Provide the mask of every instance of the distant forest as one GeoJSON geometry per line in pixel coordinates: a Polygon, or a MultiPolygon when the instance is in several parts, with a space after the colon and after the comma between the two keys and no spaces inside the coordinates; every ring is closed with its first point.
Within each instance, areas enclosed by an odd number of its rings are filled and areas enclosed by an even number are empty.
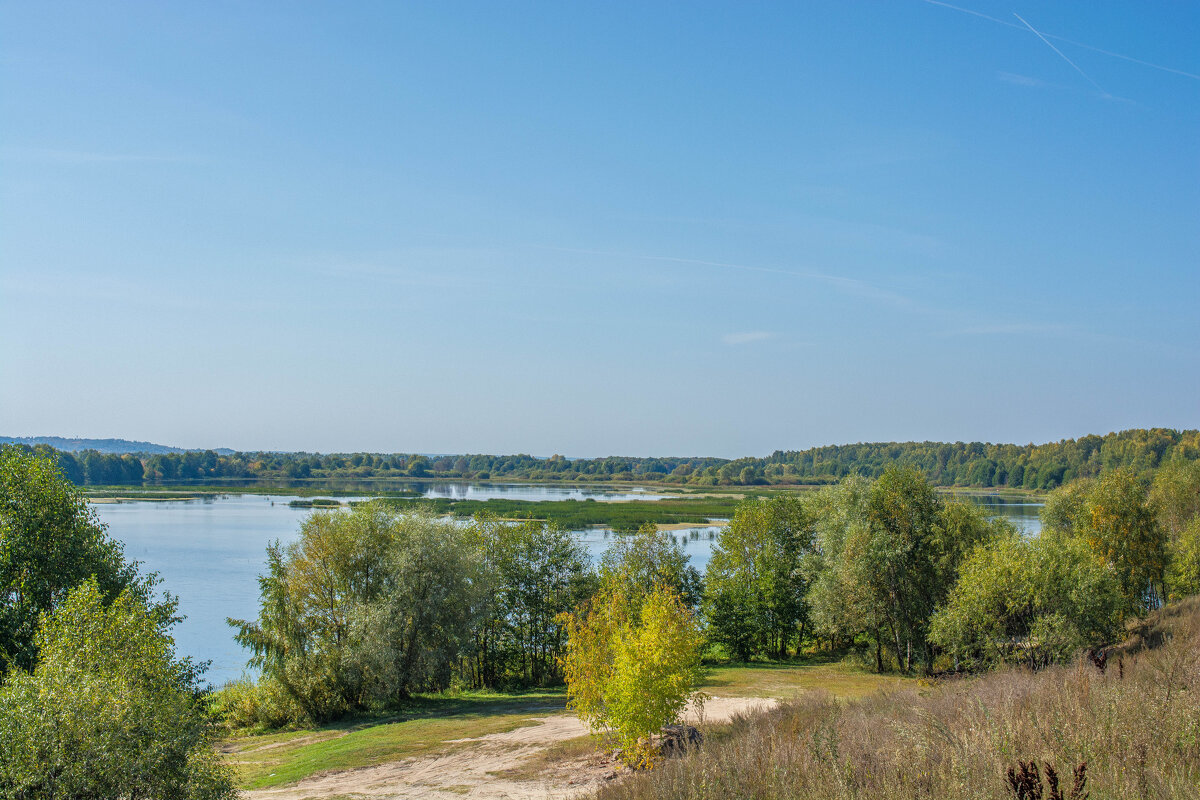
{"type": "MultiPolygon", "coordinates": [[[[765,458],[623,458],[570,459],[557,455],[545,459],[526,455],[497,456],[491,455],[430,456],[410,454],[219,453],[214,450],[120,455],[89,450],[73,453],[54,450],[65,475],[78,485],[164,485],[235,479],[319,481],[330,478],[425,478],[559,482],[627,481],[700,487],[718,486],[825,485],[851,475],[878,477],[891,465],[911,466],[921,471],[934,485],[945,487],[1052,489],[1075,478],[1095,476],[1107,469],[1126,467],[1147,475],[1165,462],[1200,460],[1200,431],[1156,428],[1131,430],[1039,445],[1020,445],[955,442],[865,443],[776,452],[765,458]]],[[[34,449],[50,451],[47,445],[37,445],[34,449]]]]}

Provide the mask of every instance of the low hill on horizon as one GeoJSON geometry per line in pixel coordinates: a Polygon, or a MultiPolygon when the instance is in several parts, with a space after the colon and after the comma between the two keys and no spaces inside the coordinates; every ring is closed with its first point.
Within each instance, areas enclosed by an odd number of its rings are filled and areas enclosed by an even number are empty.
{"type": "Polygon", "coordinates": [[[0,436],[0,444],[46,445],[63,452],[79,452],[90,450],[107,454],[152,454],[183,453],[191,451],[204,451],[210,449],[220,455],[232,455],[235,451],[228,448],[182,448],[142,441],[136,441],[119,438],[84,438],[53,436],[40,436],[22,437],[0,436]]]}

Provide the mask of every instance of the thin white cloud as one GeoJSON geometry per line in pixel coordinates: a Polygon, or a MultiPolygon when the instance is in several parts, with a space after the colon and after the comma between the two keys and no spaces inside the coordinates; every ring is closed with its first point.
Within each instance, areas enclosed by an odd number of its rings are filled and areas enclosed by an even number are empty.
{"type": "Polygon", "coordinates": [[[195,160],[193,158],[177,155],[141,154],[137,153],[112,153],[40,148],[5,148],[0,151],[0,159],[8,161],[19,161],[68,164],[137,163],[169,163],[195,160]]]}
{"type": "Polygon", "coordinates": [[[712,267],[793,276],[823,283],[847,294],[877,301],[898,307],[914,308],[915,304],[910,298],[866,281],[813,271],[792,270],[771,267],[658,255],[613,252],[563,247],[543,247],[545,249],[585,254],[712,267]]]}
{"type": "Polygon", "coordinates": [[[722,338],[722,342],[727,345],[742,345],[774,338],[776,334],[765,331],[749,331],[745,332],[737,332],[725,334],[722,338]]]}
{"type": "Polygon", "coordinates": [[[1061,334],[1073,331],[1072,326],[1053,323],[1021,322],[1010,323],[988,324],[966,327],[947,333],[946,336],[973,335],[998,335],[1047,334],[1052,333],[1061,334]]]}
{"type": "Polygon", "coordinates": [[[1039,79],[1019,74],[1002,71],[999,71],[996,76],[1002,81],[1016,85],[1041,88],[1051,86],[1051,84],[1039,79]]]}

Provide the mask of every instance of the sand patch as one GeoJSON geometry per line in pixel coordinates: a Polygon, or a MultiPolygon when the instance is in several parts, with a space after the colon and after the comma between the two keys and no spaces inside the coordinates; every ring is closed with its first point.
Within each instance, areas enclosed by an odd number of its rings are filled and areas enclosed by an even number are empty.
{"type": "Polygon", "coordinates": [[[659,531],[673,531],[699,529],[717,527],[724,527],[730,523],[726,520],[715,520],[703,523],[683,523],[657,524],[655,528],[659,531]]]}
{"type": "MultiPolygon", "coordinates": [[[[587,734],[587,727],[573,715],[557,714],[533,719],[534,724],[501,733],[447,741],[448,751],[437,755],[356,769],[316,775],[289,786],[245,792],[245,800],[315,800],[333,797],[352,797],[370,800],[389,800],[469,798],[473,800],[512,800],[523,797],[538,800],[564,800],[590,794],[608,780],[612,780],[621,769],[605,751],[555,764],[535,780],[510,780],[499,776],[554,744],[587,734]]],[[[728,722],[733,716],[766,710],[777,704],[777,700],[761,698],[712,698],[704,705],[703,718],[706,723],[728,722]]],[[[694,724],[700,721],[690,709],[684,720],[694,724]]]]}

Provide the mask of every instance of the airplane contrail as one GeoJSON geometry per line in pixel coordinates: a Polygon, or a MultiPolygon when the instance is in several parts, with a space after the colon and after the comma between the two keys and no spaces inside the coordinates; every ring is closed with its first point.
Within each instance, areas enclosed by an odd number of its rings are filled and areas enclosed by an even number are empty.
{"type": "MultiPolygon", "coordinates": [[[[1047,32],[1043,37],[1097,52],[1107,56],[1124,60],[1143,66],[1195,80],[1200,81],[1200,75],[1171,67],[1151,62],[1124,54],[1115,52],[1047,32]]],[[[939,0],[922,0],[923,2],[981,18],[994,23],[1019,30],[1025,30],[1020,25],[976,11],[958,6],[939,0]]]]}
{"type": "Polygon", "coordinates": [[[1014,12],[1015,17],[1065,61],[1069,64],[1086,79],[1096,87],[1103,95],[1108,96],[1108,92],[1104,89],[1075,63],[1064,54],[1023,18],[1014,12]]]}

